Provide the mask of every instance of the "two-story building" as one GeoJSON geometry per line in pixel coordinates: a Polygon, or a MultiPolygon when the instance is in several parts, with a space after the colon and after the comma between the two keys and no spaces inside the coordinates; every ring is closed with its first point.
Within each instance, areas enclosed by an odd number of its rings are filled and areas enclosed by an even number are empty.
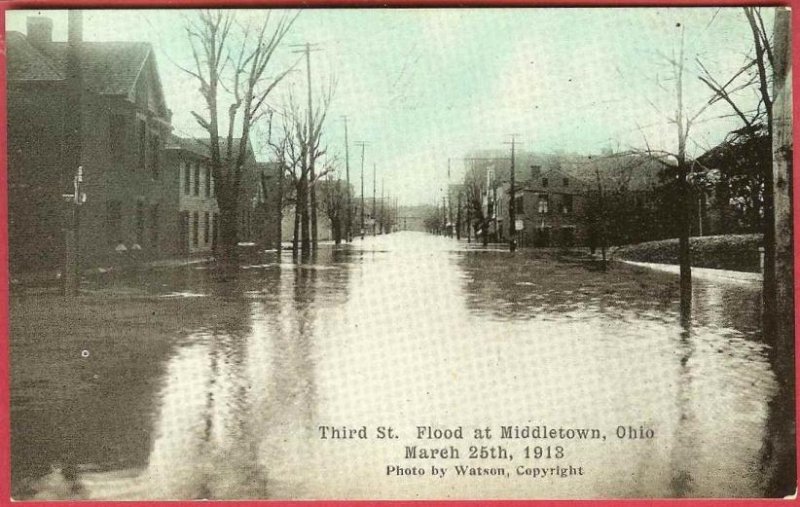
{"type": "MultiPolygon", "coordinates": [[[[519,170],[515,186],[515,217],[517,224],[517,241],[520,246],[549,247],[554,246],[562,246],[566,247],[581,244],[585,241],[585,234],[582,218],[585,190],[585,182],[559,169],[552,168],[543,170],[538,165],[519,170]]],[[[500,207],[503,218],[502,238],[506,241],[509,237],[511,224],[509,219],[510,207],[509,203],[510,191],[510,184],[506,182],[502,187],[500,207]]]]}
{"type": "MultiPolygon", "coordinates": [[[[219,206],[216,197],[215,182],[210,160],[209,140],[204,138],[188,138],[172,136],[166,146],[164,152],[165,164],[168,169],[165,179],[165,208],[166,218],[164,228],[169,239],[163,246],[165,252],[172,256],[193,256],[214,254],[220,235],[219,206]]],[[[240,191],[238,235],[240,243],[264,246],[270,246],[274,233],[278,204],[275,202],[275,214],[269,206],[277,196],[267,195],[270,191],[266,183],[272,175],[274,164],[256,163],[252,147],[248,144],[240,191]]],[[[234,139],[234,153],[238,150],[239,139],[234,139]]],[[[220,140],[221,149],[224,153],[227,141],[220,140]]]]}
{"type": "Polygon", "coordinates": [[[197,139],[172,136],[165,147],[166,164],[170,168],[167,185],[170,189],[171,199],[167,200],[165,213],[171,218],[165,226],[170,241],[166,248],[172,256],[181,256],[212,252],[215,248],[218,236],[219,216],[219,209],[216,199],[214,180],[211,169],[207,145],[197,139]]]}
{"type": "Polygon", "coordinates": [[[147,42],[83,42],[81,11],[70,11],[68,41],[54,41],[52,20],[45,17],[28,17],[26,33],[7,32],[9,250],[11,271],[38,270],[59,271],[65,255],[65,231],[71,227],[71,205],[64,196],[73,192],[73,179],[81,166],[85,201],[80,207],[79,247],[84,265],[101,263],[113,257],[118,246],[139,250],[143,256],[160,256],[166,236],[161,224],[166,190],[162,148],[171,131],[171,112],[166,106],[153,49],[147,42]]]}

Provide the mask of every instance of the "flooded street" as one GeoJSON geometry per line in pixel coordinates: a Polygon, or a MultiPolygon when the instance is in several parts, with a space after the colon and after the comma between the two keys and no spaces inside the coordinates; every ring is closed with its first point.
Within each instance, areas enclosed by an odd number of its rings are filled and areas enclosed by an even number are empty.
{"type": "Polygon", "coordinates": [[[774,423],[769,404],[778,387],[760,331],[759,283],[695,281],[691,322],[680,323],[677,275],[615,264],[607,273],[525,251],[484,250],[453,239],[403,232],[321,249],[314,261],[295,265],[287,251],[279,261],[274,253],[224,279],[202,264],[139,275],[135,278],[87,283],[86,309],[66,330],[46,311],[49,296],[12,293],[12,492],[16,498],[475,498],[764,496],[769,457],[764,448],[774,423]],[[501,438],[500,429],[507,426],[598,429],[602,438],[501,438]],[[407,458],[407,446],[439,447],[457,446],[459,459],[407,458]],[[368,439],[321,439],[320,426],[368,428],[368,439]],[[417,427],[463,428],[463,440],[419,440],[417,427]],[[581,475],[532,478],[524,469],[555,466],[581,468],[581,475]],[[458,476],[456,465],[506,469],[502,475],[458,476]],[[469,459],[471,445],[505,449],[506,457],[469,459]],[[112,316],[119,326],[93,338],[91,321],[112,316]],[[377,427],[392,427],[400,439],[376,439],[377,427]],[[424,476],[397,475],[390,467],[426,469],[424,476]],[[493,427],[492,439],[475,440],[472,429],[493,427]],[[431,476],[431,465],[449,468],[443,478],[431,476]]]}

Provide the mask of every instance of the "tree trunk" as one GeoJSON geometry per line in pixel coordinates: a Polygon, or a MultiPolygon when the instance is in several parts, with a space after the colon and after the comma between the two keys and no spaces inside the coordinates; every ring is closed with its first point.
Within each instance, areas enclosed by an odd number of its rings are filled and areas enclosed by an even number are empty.
{"type": "Polygon", "coordinates": [[[316,251],[318,244],[318,231],[317,208],[315,172],[314,161],[312,160],[309,173],[310,175],[310,203],[310,211],[311,233],[313,248],[316,251]]]}
{"type": "Polygon", "coordinates": [[[341,220],[337,217],[332,220],[332,231],[334,239],[336,245],[340,245],[342,240],[341,227],[341,220]]]}
{"type": "Polygon", "coordinates": [[[299,209],[296,204],[295,208],[293,236],[292,237],[292,249],[293,257],[296,258],[299,253],[300,227],[301,227],[299,209]]]}
{"type": "Polygon", "coordinates": [[[232,198],[228,195],[222,196],[218,194],[218,203],[220,215],[219,228],[220,226],[219,237],[220,243],[221,263],[225,265],[238,263],[238,203],[236,199],[232,198]]]}
{"type": "Polygon", "coordinates": [[[461,202],[461,198],[459,194],[458,202],[457,207],[458,205],[456,216],[456,222],[455,226],[456,232],[456,236],[457,240],[461,240],[462,215],[461,202]]]}
{"type": "Polygon", "coordinates": [[[307,174],[301,175],[297,204],[301,220],[301,254],[305,256],[310,253],[311,248],[310,227],[309,229],[310,221],[308,198],[308,193],[309,187],[307,174]]]}
{"type": "Polygon", "coordinates": [[[278,177],[278,190],[276,198],[277,211],[276,220],[277,220],[276,227],[276,249],[278,253],[278,260],[280,260],[282,249],[282,229],[283,207],[283,195],[284,183],[282,170],[281,173],[278,177]]]}
{"type": "Polygon", "coordinates": [[[679,249],[680,283],[680,303],[681,315],[688,317],[691,312],[692,278],[691,271],[690,234],[692,218],[692,209],[689,184],[686,178],[687,172],[684,161],[680,158],[678,171],[679,173],[679,194],[678,223],[680,228],[679,235],[679,249]]]}

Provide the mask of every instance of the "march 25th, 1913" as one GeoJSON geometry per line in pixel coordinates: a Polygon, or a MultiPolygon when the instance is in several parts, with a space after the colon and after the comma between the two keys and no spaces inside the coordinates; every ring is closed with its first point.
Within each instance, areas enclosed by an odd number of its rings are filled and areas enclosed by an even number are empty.
{"type": "Polygon", "coordinates": [[[784,497],[796,490],[790,16],[787,7],[726,7],[695,8],[564,8],[7,10],[6,14],[11,442],[11,494],[16,500],[603,498],[784,497]]]}

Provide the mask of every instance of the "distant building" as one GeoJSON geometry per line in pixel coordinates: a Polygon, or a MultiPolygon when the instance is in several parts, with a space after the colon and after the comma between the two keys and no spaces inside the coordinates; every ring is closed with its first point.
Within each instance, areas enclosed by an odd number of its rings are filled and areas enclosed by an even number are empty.
{"type": "MultiPolygon", "coordinates": [[[[620,244],[670,236],[674,220],[663,211],[665,163],[645,155],[633,153],[609,153],[590,157],[571,154],[544,154],[519,152],[515,158],[515,216],[518,228],[517,241],[520,246],[543,247],[590,245],[598,241],[600,215],[615,226],[602,228],[607,240],[620,244]]],[[[465,181],[460,190],[462,197],[479,195],[481,212],[486,217],[490,241],[508,241],[510,237],[510,157],[496,152],[494,157],[488,152],[469,159],[465,181]]],[[[468,218],[474,228],[481,229],[474,216],[468,218]]],[[[474,203],[464,203],[464,210],[476,208],[474,203]]]]}
{"type": "MultiPolygon", "coordinates": [[[[581,179],[562,169],[576,161],[576,155],[554,155],[519,151],[515,156],[516,220],[523,228],[516,238],[521,246],[547,246],[563,244],[575,244],[581,241],[582,232],[578,219],[579,215],[569,210],[580,209],[583,187],[581,179]],[[563,181],[567,181],[567,186],[562,187],[563,181]],[[542,212],[538,211],[541,202],[542,212]]],[[[486,223],[489,241],[509,241],[511,230],[509,200],[511,168],[510,152],[483,151],[474,153],[467,160],[467,170],[461,196],[465,198],[464,208],[475,210],[475,199],[480,199],[480,212],[486,223]]],[[[477,216],[471,216],[466,219],[479,236],[483,226],[477,216]]]]}
{"type": "MultiPolygon", "coordinates": [[[[586,234],[581,219],[583,211],[586,187],[584,182],[558,169],[550,169],[543,171],[538,167],[532,167],[515,179],[515,216],[517,223],[517,241],[520,246],[548,247],[555,246],[573,246],[584,243],[586,234]]],[[[502,198],[499,204],[503,218],[501,232],[502,240],[508,240],[511,232],[510,214],[510,183],[504,183],[501,194],[502,198]]]]}
{"type": "Polygon", "coordinates": [[[258,243],[269,249],[277,249],[281,248],[283,234],[286,228],[283,224],[284,215],[286,215],[290,205],[290,182],[286,180],[282,167],[277,162],[256,162],[256,168],[259,175],[262,195],[258,198],[263,201],[263,206],[257,210],[258,220],[265,225],[255,232],[258,243]]]}
{"type": "Polygon", "coordinates": [[[147,42],[83,42],[80,11],[70,11],[69,42],[52,41],[52,20],[45,17],[28,17],[26,34],[12,31],[7,33],[9,244],[11,270],[58,270],[63,265],[65,228],[69,226],[71,206],[63,195],[73,193],[73,179],[80,165],[83,169],[83,189],[87,200],[81,207],[80,249],[84,264],[98,263],[113,257],[116,246],[123,244],[148,256],[160,256],[166,232],[161,227],[166,196],[163,146],[171,131],[171,112],[166,106],[153,49],[147,42]]]}

